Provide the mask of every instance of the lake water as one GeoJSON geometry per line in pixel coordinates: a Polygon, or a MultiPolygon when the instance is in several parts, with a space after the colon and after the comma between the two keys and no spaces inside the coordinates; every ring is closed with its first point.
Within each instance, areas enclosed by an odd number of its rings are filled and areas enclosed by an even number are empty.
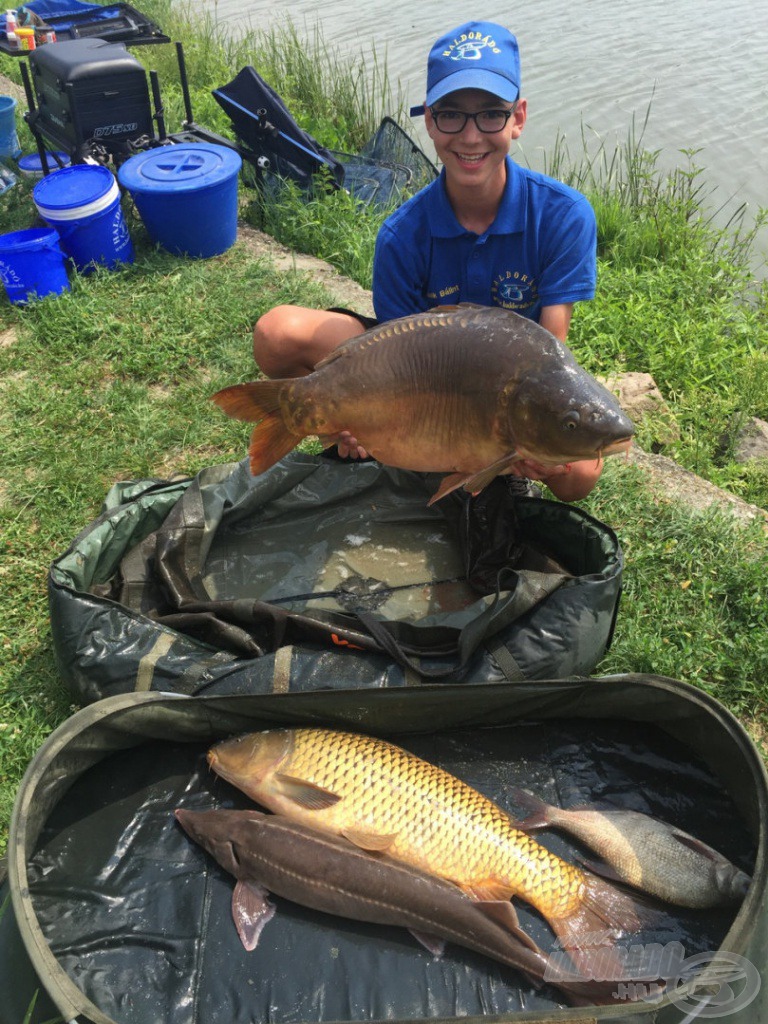
{"type": "MultiPolygon", "coordinates": [[[[215,14],[230,32],[282,24],[290,19],[303,37],[311,39],[318,24],[326,45],[357,60],[360,55],[385,60],[391,81],[399,81],[406,106],[423,101],[427,54],[437,35],[471,18],[493,20],[514,30],[520,43],[524,95],[528,100],[529,117],[516,158],[541,169],[543,152],[551,148],[559,129],[573,154],[580,155],[582,126],[596,145],[602,139],[609,148],[626,137],[634,116],[639,131],[650,107],[650,116],[643,140],[646,149],[661,150],[661,167],[688,166],[682,150],[698,150],[693,162],[703,169],[702,179],[713,192],[708,201],[713,210],[724,207],[717,220],[721,223],[743,203],[747,203],[749,224],[761,206],[768,206],[768,4],[751,0],[645,0],[551,0],[522,4],[471,5],[454,0],[437,3],[394,0],[252,0],[192,0],[215,14]]],[[[434,153],[419,124],[413,132],[431,157],[434,153]]],[[[768,258],[768,233],[761,233],[760,249],[768,258]]]]}

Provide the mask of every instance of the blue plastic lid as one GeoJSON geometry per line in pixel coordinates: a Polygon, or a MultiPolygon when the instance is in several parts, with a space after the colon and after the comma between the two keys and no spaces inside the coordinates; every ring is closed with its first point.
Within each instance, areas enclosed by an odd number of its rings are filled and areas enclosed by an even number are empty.
{"type": "MultiPolygon", "coordinates": [[[[42,173],[42,162],[38,153],[32,153],[19,158],[17,162],[19,169],[23,172],[29,174],[38,173],[42,173]]],[[[70,164],[70,157],[64,152],[56,151],[56,154],[48,153],[47,162],[49,173],[59,169],[59,166],[54,158],[54,155],[60,160],[62,165],[66,166],[70,164]]]]}
{"type": "Polygon", "coordinates": [[[240,155],[234,150],[224,146],[206,143],[171,145],[136,154],[122,164],[118,172],[118,180],[122,186],[132,192],[146,193],[153,192],[181,193],[196,191],[228,180],[239,173],[242,162],[240,155]]]}
{"type": "Polygon", "coordinates": [[[33,198],[36,205],[51,210],[65,210],[82,207],[101,199],[115,186],[115,178],[109,169],[100,165],[79,164],[54,171],[35,185],[33,191],[33,198]]]}

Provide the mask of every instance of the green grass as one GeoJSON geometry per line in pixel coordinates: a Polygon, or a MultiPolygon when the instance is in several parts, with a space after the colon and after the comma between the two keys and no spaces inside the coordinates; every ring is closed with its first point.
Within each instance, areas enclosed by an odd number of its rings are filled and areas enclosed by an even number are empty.
{"type": "MultiPolygon", "coordinates": [[[[280,302],[326,305],[330,298],[307,276],[278,272],[269,261],[254,259],[243,243],[211,261],[183,260],[152,250],[129,205],[126,212],[137,248],[136,264],[119,272],[74,278],[71,293],[20,309],[0,300],[0,332],[13,330],[0,350],[0,581],[0,849],[21,773],[47,734],[74,709],[55,671],[48,622],[45,581],[49,564],[97,514],[113,481],[193,472],[243,455],[248,429],[219,415],[207,399],[219,386],[252,377],[250,330],[260,313],[280,302]]],[[[750,279],[752,231],[739,224],[716,230],[702,203],[701,174],[684,154],[684,169],[670,176],[658,170],[658,154],[645,154],[632,131],[621,149],[570,161],[561,145],[550,169],[586,189],[596,206],[600,236],[599,290],[595,301],[578,305],[570,338],[578,356],[593,373],[635,368],[653,373],[671,407],[681,438],[663,450],[684,464],[768,508],[768,480],[765,469],[736,467],[720,437],[734,418],[768,414],[768,297],[750,279]]],[[[764,533],[736,526],[722,515],[704,514],[654,499],[636,469],[614,458],[585,507],[616,528],[626,552],[625,591],[614,644],[597,671],[650,671],[686,679],[716,695],[746,721],[768,726],[764,681],[768,667],[768,557],[764,533]]],[[[223,133],[227,123],[209,93],[250,62],[276,87],[304,126],[326,144],[354,152],[383,113],[397,113],[382,82],[368,93],[360,66],[345,69],[298,44],[292,27],[282,36],[252,34],[236,43],[205,26],[194,31],[183,9],[164,2],[141,5],[175,38],[184,38],[196,120],[223,133]]],[[[361,209],[344,193],[319,194],[308,204],[289,190],[266,209],[244,192],[243,212],[293,247],[322,255],[364,285],[369,285],[373,241],[383,214],[361,209]]],[[[139,58],[160,71],[170,130],[179,127],[182,111],[172,46],[134,50],[139,58]]],[[[34,216],[27,183],[0,198],[2,225],[26,227],[34,216]]],[[[0,72],[18,74],[12,62],[0,59],[0,72]]]]}
{"type": "Polygon", "coordinates": [[[723,702],[746,721],[768,721],[768,694],[764,685],[768,674],[768,549],[765,524],[741,525],[721,509],[694,512],[676,503],[651,499],[640,471],[615,459],[610,459],[599,485],[584,505],[600,519],[613,525],[619,534],[626,561],[624,587],[616,635],[611,648],[599,666],[600,673],[633,672],[658,673],[694,683],[723,702]]]}

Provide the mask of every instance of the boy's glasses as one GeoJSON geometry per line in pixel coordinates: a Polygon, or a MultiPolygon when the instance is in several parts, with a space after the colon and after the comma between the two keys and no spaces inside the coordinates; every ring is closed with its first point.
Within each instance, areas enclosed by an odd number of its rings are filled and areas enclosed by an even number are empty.
{"type": "Polygon", "coordinates": [[[438,110],[430,107],[430,112],[437,128],[440,132],[448,134],[457,134],[463,131],[469,119],[472,119],[480,132],[488,134],[498,133],[503,130],[514,111],[509,109],[493,109],[483,110],[473,113],[451,110],[438,110]]]}

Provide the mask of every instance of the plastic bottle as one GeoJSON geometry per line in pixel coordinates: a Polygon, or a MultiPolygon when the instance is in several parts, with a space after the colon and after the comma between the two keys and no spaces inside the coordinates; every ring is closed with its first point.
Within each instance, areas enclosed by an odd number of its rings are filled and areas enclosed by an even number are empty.
{"type": "Polygon", "coordinates": [[[17,28],[16,34],[20,42],[20,48],[25,51],[30,51],[36,49],[36,43],[34,29],[28,28],[17,28]]]}
{"type": "Polygon", "coordinates": [[[6,29],[6,33],[14,32],[18,26],[16,11],[15,9],[10,9],[5,12],[6,23],[5,27],[6,29]]]}

